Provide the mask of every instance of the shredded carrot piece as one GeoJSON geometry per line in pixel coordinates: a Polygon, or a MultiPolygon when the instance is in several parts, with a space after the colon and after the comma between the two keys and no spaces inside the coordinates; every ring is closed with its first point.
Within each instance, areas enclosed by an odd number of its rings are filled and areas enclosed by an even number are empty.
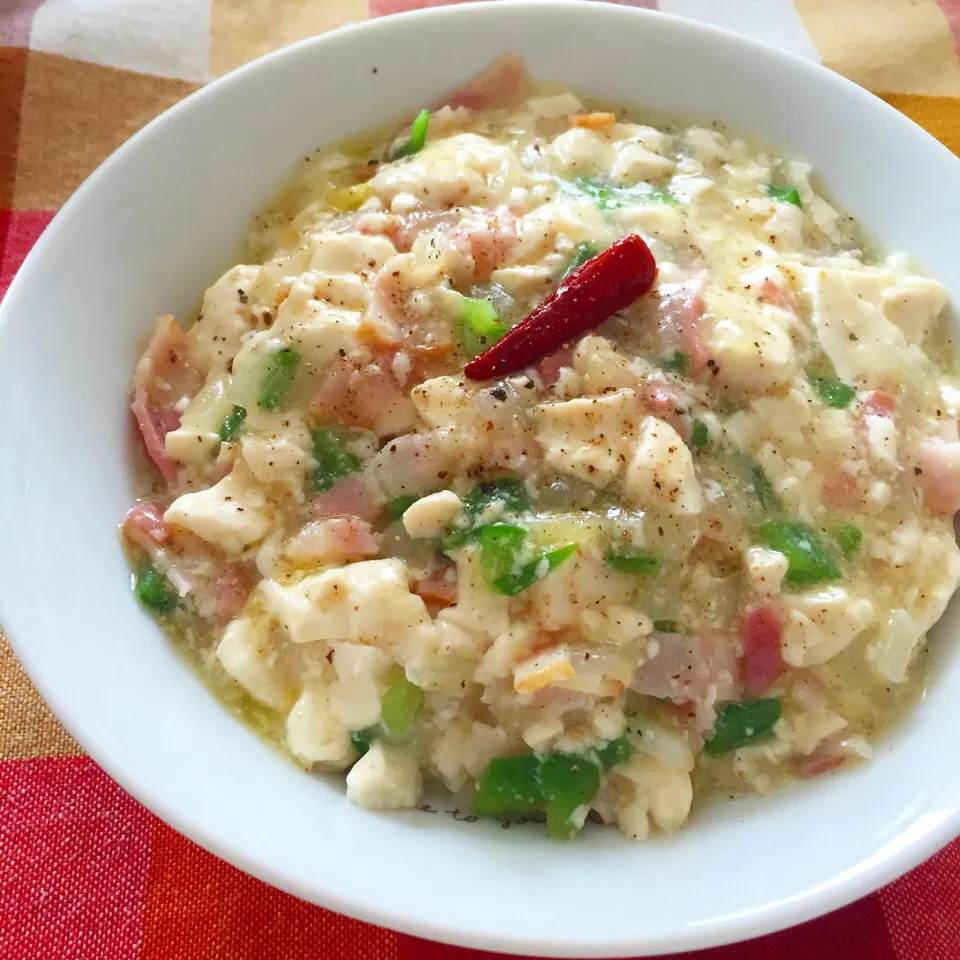
{"type": "Polygon", "coordinates": [[[606,112],[593,112],[593,113],[573,115],[571,119],[573,126],[597,130],[605,128],[612,125],[617,121],[614,113],[606,112]]]}

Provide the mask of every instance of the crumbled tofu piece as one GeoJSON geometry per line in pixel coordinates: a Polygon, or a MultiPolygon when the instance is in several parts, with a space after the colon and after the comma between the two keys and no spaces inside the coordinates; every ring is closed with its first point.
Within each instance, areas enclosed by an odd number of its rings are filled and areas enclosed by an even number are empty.
{"type": "Polygon", "coordinates": [[[897,430],[895,421],[892,417],[873,415],[863,417],[867,432],[867,439],[872,457],[881,465],[895,468],[899,467],[897,449],[897,430]]]}
{"type": "Polygon", "coordinates": [[[251,294],[261,270],[259,266],[237,265],[229,270],[205,292],[198,317],[187,333],[190,360],[204,375],[225,373],[241,344],[241,338],[256,325],[250,303],[251,294]]]}
{"type": "Polygon", "coordinates": [[[613,182],[625,185],[630,185],[667,176],[672,173],[674,166],[673,161],[650,150],[640,143],[627,142],[618,144],[614,148],[610,177],[613,182]]]}
{"type": "Polygon", "coordinates": [[[801,667],[815,666],[827,662],[839,653],[858,635],[876,620],[876,610],[870,600],[850,596],[845,588],[831,586],[812,593],[799,595],[790,599],[782,643],[784,659],[790,666],[801,667]]]}
{"type": "Polygon", "coordinates": [[[627,502],[640,506],[659,508],[669,515],[697,515],[703,510],[703,497],[690,451],[672,425],[653,417],[646,417],[641,425],[633,456],[628,465],[622,483],[622,492],[627,502]]]}
{"type": "Polygon", "coordinates": [[[630,784],[630,799],[620,805],[617,811],[617,822],[622,832],[629,837],[642,840],[648,838],[653,825],[666,834],[679,828],[689,815],[693,794],[690,774],[650,756],[639,754],[616,769],[616,774],[630,784]]]}
{"type": "Polygon", "coordinates": [[[388,654],[371,645],[348,643],[331,643],[332,661],[336,677],[330,688],[330,705],[332,713],[341,724],[352,730],[370,728],[380,720],[382,685],[384,675],[392,661],[388,654]]]}
{"type": "Polygon", "coordinates": [[[765,392],[788,383],[796,373],[796,359],[790,338],[784,327],[778,310],[736,293],[712,290],[705,294],[708,311],[714,318],[707,337],[707,349],[716,365],[718,379],[735,387],[748,391],[765,392]]]}
{"type": "Polygon", "coordinates": [[[513,672],[515,690],[520,693],[533,693],[549,685],[572,679],[576,673],[567,650],[563,645],[541,652],[516,665],[513,672]]]}
{"type": "Polygon", "coordinates": [[[277,710],[287,711],[296,698],[295,678],[287,660],[281,656],[271,639],[269,621],[262,617],[242,617],[231,621],[217,647],[216,656],[225,671],[259,701],[277,710]]]}
{"type": "Polygon", "coordinates": [[[379,196],[389,202],[400,196],[408,196],[417,207],[427,210],[444,210],[453,205],[489,207],[522,179],[517,156],[510,147],[474,133],[460,133],[436,141],[428,140],[425,148],[402,164],[383,164],[369,183],[379,196]]]}
{"type": "Polygon", "coordinates": [[[577,96],[569,92],[554,95],[528,98],[527,105],[535,116],[547,119],[555,119],[579,113],[584,110],[583,104],[577,96]]]}
{"type": "Polygon", "coordinates": [[[453,491],[446,490],[431,494],[416,501],[403,514],[402,521],[407,533],[415,539],[430,539],[440,535],[461,515],[463,508],[463,502],[453,491]]]}
{"type": "Polygon", "coordinates": [[[907,679],[908,669],[915,652],[923,641],[925,633],[923,627],[914,620],[905,609],[899,608],[890,613],[882,623],[878,635],[868,646],[866,656],[873,669],[884,679],[894,683],[901,683],[907,679]]]}
{"type": "Polygon", "coordinates": [[[684,138],[690,148],[690,153],[694,158],[702,163],[722,163],[730,160],[730,153],[727,138],[719,132],[700,127],[692,127],[685,131],[684,138]]]}
{"type": "Polygon", "coordinates": [[[787,557],[780,552],[761,547],[749,547],[743,551],[744,568],[749,586],[756,592],[763,595],[772,595],[780,592],[783,579],[787,572],[789,564],[787,557]]]}
{"type": "Polygon", "coordinates": [[[608,138],[600,133],[581,127],[574,127],[557,136],[549,146],[547,152],[561,170],[568,171],[576,176],[595,176],[607,173],[610,168],[613,151],[608,138]]]}
{"type": "Polygon", "coordinates": [[[946,289],[936,280],[914,275],[906,276],[890,274],[891,283],[883,291],[881,298],[882,310],[887,319],[899,328],[910,343],[922,344],[930,331],[932,324],[944,309],[948,296],[946,289]]]}
{"type": "Polygon", "coordinates": [[[583,397],[556,403],[541,404],[532,411],[538,439],[543,447],[546,460],[556,469],[599,487],[605,486],[616,478],[627,458],[631,446],[640,412],[638,400],[632,390],[624,389],[598,397],[583,397]]]}
{"type": "Polygon", "coordinates": [[[312,679],[307,681],[301,694],[288,716],[286,723],[286,736],[288,745],[296,757],[309,764],[317,764],[324,768],[332,770],[344,770],[357,755],[350,738],[350,730],[337,719],[331,704],[330,690],[323,681],[312,679]]]}
{"type": "Polygon", "coordinates": [[[392,243],[383,236],[370,236],[357,232],[324,232],[316,243],[310,265],[311,270],[331,274],[370,274],[381,268],[396,252],[392,243]]]}
{"type": "Polygon", "coordinates": [[[357,562],[311,575],[289,585],[266,579],[258,585],[257,595],[265,610],[283,626],[294,643],[345,641],[370,644],[399,653],[397,659],[404,662],[430,642],[434,628],[423,600],[409,590],[407,565],[398,558],[357,562]]]}
{"type": "Polygon", "coordinates": [[[353,802],[368,809],[403,809],[416,807],[422,788],[422,777],[416,758],[408,751],[398,747],[386,745],[378,741],[373,743],[367,753],[353,765],[346,777],[347,797],[353,802]]]}
{"type": "Polygon", "coordinates": [[[243,458],[256,480],[263,484],[273,483],[280,484],[287,488],[296,501],[302,502],[304,498],[304,481],[311,458],[307,450],[284,435],[243,434],[240,443],[243,458]]]}
{"type": "Polygon", "coordinates": [[[165,447],[167,455],[182,464],[207,464],[215,457],[221,442],[219,434],[180,427],[167,433],[165,439],[165,447]]]}
{"type": "Polygon", "coordinates": [[[263,492],[246,469],[238,463],[229,475],[210,488],[182,495],[173,502],[163,516],[166,523],[186,529],[228,553],[236,555],[265,537],[271,527],[272,511],[263,492]]]}
{"type": "Polygon", "coordinates": [[[813,321],[820,343],[832,362],[838,376],[848,382],[857,382],[870,387],[881,385],[889,378],[900,379],[906,372],[923,374],[929,363],[916,345],[908,343],[902,330],[885,316],[881,304],[883,282],[878,275],[857,270],[810,268],[807,272],[806,288],[813,305],[813,321]]]}

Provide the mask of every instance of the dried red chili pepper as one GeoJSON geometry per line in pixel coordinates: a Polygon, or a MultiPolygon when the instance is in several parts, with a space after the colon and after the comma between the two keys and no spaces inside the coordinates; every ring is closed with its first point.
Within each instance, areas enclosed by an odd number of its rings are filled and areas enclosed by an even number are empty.
{"type": "Polygon", "coordinates": [[[516,372],[536,362],[567,342],[598,326],[611,315],[627,306],[650,290],[656,277],[656,263],[647,245],[639,235],[631,234],[613,243],[609,248],[586,262],[558,286],[554,293],[496,343],[466,365],[464,372],[469,379],[484,380],[516,372]]]}

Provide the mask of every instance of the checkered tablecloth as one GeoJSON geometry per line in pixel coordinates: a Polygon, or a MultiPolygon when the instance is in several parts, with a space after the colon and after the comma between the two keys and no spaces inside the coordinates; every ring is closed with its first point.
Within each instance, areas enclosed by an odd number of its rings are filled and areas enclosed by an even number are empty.
{"type": "MultiPolygon", "coordinates": [[[[51,716],[0,635],[0,960],[241,960],[466,960],[492,956],[428,943],[340,917],[271,889],[208,854],[161,823],[109,779],[51,716]]],[[[345,23],[431,4],[429,0],[312,0],[0,0],[0,296],[55,210],[107,155],[143,124],[209,79],[274,48],[345,23]]],[[[960,153],[960,0],[636,0],[639,4],[733,28],[827,65],[883,96],[960,153]]],[[[960,959],[960,841],[881,892],[821,920],[751,943],[688,955],[703,960],[954,960],[960,959]]]]}

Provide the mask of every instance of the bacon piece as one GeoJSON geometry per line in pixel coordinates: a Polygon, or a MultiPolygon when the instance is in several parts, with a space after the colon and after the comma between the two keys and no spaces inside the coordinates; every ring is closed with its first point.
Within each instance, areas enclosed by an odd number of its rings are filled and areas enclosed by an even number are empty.
{"type": "Polygon", "coordinates": [[[956,513],[960,508],[960,441],[947,442],[929,438],[922,441],[918,448],[916,475],[924,492],[924,500],[927,508],[938,514],[948,515],[956,513]]]}
{"type": "Polygon", "coordinates": [[[159,408],[172,406],[186,396],[193,396],[201,385],[202,377],[186,360],[189,343],[186,333],[171,313],[158,317],[150,339],[136,367],[133,383],[134,395],[140,395],[149,406],[159,408]]]}
{"type": "Polygon", "coordinates": [[[659,330],[665,342],[687,353],[689,360],[689,371],[693,374],[703,372],[710,358],[706,348],[701,322],[706,309],[703,292],[707,271],[702,271],[683,283],[671,288],[660,296],[657,312],[659,330]]]}
{"type": "Polygon", "coordinates": [[[172,408],[159,408],[148,405],[145,392],[139,391],[135,394],[131,407],[148,454],[165,481],[170,484],[177,480],[178,464],[166,453],[165,442],[166,434],[180,426],[180,415],[172,408]]]}
{"type": "Polygon", "coordinates": [[[649,638],[658,645],[657,653],[638,667],[630,687],[642,694],[672,701],[677,704],[689,703],[693,706],[685,714],[693,714],[700,729],[710,729],[715,719],[715,703],[738,699],[737,665],[732,646],[722,638],[694,636],[658,632],[649,638]]]}
{"type": "Polygon", "coordinates": [[[529,76],[524,62],[518,55],[510,53],[501,57],[455,92],[436,105],[436,108],[447,105],[454,109],[462,107],[473,110],[479,110],[511,107],[523,100],[529,92],[530,84],[529,76]]]}
{"type": "Polygon", "coordinates": [[[863,493],[856,478],[840,468],[830,468],[825,472],[821,485],[821,492],[825,503],[829,506],[837,508],[849,508],[857,506],[863,500],[863,493]]]}
{"type": "Polygon", "coordinates": [[[741,636],[743,643],[743,655],[741,661],[741,673],[744,690],[749,696],[758,696],[767,690],[783,674],[785,666],[782,654],[782,639],[783,629],[779,610],[772,603],[761,603],[750,610],[741,623],[741,636]]]}
{"type": "Polygon", "coordinates": [[[575,347],[572,343],[567,343],[542,359],[536,366],[537,373],[544,384],[549,388],[555,386],[564,368],[572,368],[574,351],[575,347]]]}
{"type": "Polygon", "coordinates": [[[311,503],[311,511],[314,517],[318,518],[342,516],[353,517],[363,521],[374,522],[382,511],[383,498],[379,496],[372,482],[361,473],[352,473],[340,479],[328,490],[311,503]]]}
{"type": "Polygon", "coordinates": [[[340,516],[311,521],[291,540],[286,550],[287,555],[295,559],[309,559],[323,562],[338,561],[350,561],[375,556],[379,553],[382,537],[374,532],[369,523],[354,516],[340,516]]]}
{"type": "Polygon", "coordinates": [[[876,390],[869,393],[865,402],[865,411],[867,415],[892,416],[895,412],[898,405],[897,397],[886,391],[880,390],[876,390]]]}
{"type": "Polygon", "coordinates": [[[124,533],[130,541],[148,552],[167,541],[170,536],[170,530],[162,518],[166,508],[158,501],[151,499],[138,502],[128,513],[122,527],[124,533]]]}
{"type": "Polygon", "coordinates": [[[221,622],[227,622],[239,615],[257,581],[257,577],[253,575],[245,564],[229,563],[217,569],[212,586],[215,597],[215,617],[221,622]]]}

